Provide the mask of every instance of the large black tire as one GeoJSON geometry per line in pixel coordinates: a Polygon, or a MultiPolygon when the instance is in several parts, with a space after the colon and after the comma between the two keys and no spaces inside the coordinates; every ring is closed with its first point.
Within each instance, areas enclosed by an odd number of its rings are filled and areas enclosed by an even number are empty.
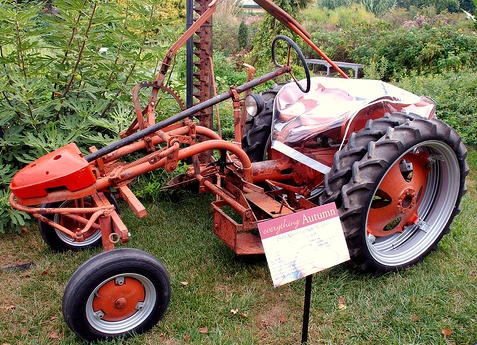
{"type": "Polygon", "coordinates": [[[161,319],[168,308],[171,292],[169,276],[163,264],[155,257],[137,249],[124,248],[103,252],[93,257],[80,266],[70,279],[66,287],[63,299],[62,310],[66,323],[75,334],[85,341],[95,341],[101,339],[117,337],[126,337],[148,331],[161,319]]]}
{"type": "Polygon", "coordinates": [[[343,185],[349,182],[352,176],[352,167],[355,162],[363,158],[367,151],[367,145],[371,142],[376,141],[382,137],[389,128],[395,127],[403,124],[408,120],[414,118],[406,114],[397,113],[391,114],[387,113],[381,118],[367,121],[365,127],[358,132],[351,133],[348,139],[346,146],[335,154],[333,165],[330,172],[325,175],[324,184],[324,192],[320,197],[320,204],[335,202],[339,208],[342,204],[341,195],[341,189],[343,185]]]}
{"type": "MultiPolygon", "coordinates": [[[[389,127],[384,135],[378,140],[360,140],[360,145],[348,144],[347,148],[335,155],[335,166],[325,179],[326,191],[321,200],[327,203],[336,200],[350,254],[352,264],[361,270],[379,274],[408,267],[421,261],[432,250],[436,248],[443,235],[449,232],[452,220],[459,212],[460,201],[466,190],[465,178],[468,173],[466,159],[467,151],[456,131],[437,119],[427,120],[416,116],[401,114],[392,114],[397,122],[389,127]],[[401,124],[403,118],[408,119],[401,124]]],[[[374,124],[380,121],[372,121],[368,129],[362,132],[372,131],[374,124]]]]}
{"type": "Polygon", "coordinates": [[[271,89],[261,93],[261,95],[264,101],[264,105],[263,109],[260,113],[253,117],[249,115],[247,116],[243,132],[242,143],[242,148],[247,154],[252,162],[259,162],[266,159],[267,151],[270,146],[271,140],[271,131],[274,100],[278,92],[284,84],[277,84],[271,89]]]}
{"type": "MultiPolygon", "coordinates": [[[[101,230],[92,231],[85,236],[84,240],[80,242],[76,241],[61,231],[39,220],[38,225],[40,233],[43,239],[48,246],[55,251],[62,252],[70,250],[73,251],[77,251],[95,247],[101,245],[102,241],[101,236],[101,230]]],[[[45,217],[73,231],[80,225],[70,218],[57,212],[56,214],[46,214],[45,217]]],[[[39,207],[44,208],[61,208],[76,207],[75,200],[67,200],[62,202],[43,204],[39,207]]],[[[112,194],[108,194],[109,201],[114,205],[117,213],[119,214],[119,206],[116,200],[112,194]]],[[[93,205],[90,197],[86,197],[84,200],[85,207],[93,207],[93,205]]]]}

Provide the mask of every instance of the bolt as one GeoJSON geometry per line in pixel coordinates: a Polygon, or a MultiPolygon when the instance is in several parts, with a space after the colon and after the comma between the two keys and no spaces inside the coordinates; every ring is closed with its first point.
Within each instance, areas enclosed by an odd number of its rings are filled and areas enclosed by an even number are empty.
{"type": "Polygon", "coordinates": [[[116,300],[114,304],[117,309],[122,309],[126,307],[127,303],[127,302],[126,298],[122,297],[116,300]]]}

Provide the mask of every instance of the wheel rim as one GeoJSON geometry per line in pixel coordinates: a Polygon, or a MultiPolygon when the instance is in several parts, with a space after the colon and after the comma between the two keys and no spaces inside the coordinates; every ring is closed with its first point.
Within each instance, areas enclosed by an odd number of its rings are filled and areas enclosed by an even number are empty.
{"type": "MultiPolygon", "coordinates": [[[[101,238],[101,231],[92,229],[87,233],[85,235],[83,241],[75,241],[69,236],[63,232],[57,229],[54,229],[59,239],[70,246],[79,248],[88,246],[93,244],[101,238]]],[[[54,217],[53,221],[74,232],[78,227],[77,223],[73,220],[64,215],[57,213],[54,217]]],[[[76,205],[74,200],[67,200],[60,205],[59,208],[65,208],[72,207],[69,205],[76,205]]],[[[86,201],[84,207],[92,206],[90,202],[86,201]]]]}
{"type": "Polygon", "coordinates": [[[440,141],[427,141],[411,148],[402,155],[387,172],[376,188],[373,199],[368,208],[366,223],[368,225],[366,233],[366,243],[370,253],[375,260],[381,264],[389,266],[398,266],[406,264],[417,258],[430,249],[443,232],[454,210],[454,206],[458,197],[460,185],[460,170],[458,160],[453,150],[446,144],[440,141]],[[399,163],[410,163],[409,168],[412,180],[404,182],[405,178],[409,179],[409,172],[403,172],[404,166],[400,168],[399,163]]]}
{"type": "Polygon", "coordinates": [[[90,295],[86,304],[86,317],[90,325],[98,331],[107,334],[121,334],[132,330],[143,324],[150,315],[156,303],[156,290],[152,282],[147,278],[141,275],[132,273],[127,273],[114,276],[102,282],[90,295]]]}

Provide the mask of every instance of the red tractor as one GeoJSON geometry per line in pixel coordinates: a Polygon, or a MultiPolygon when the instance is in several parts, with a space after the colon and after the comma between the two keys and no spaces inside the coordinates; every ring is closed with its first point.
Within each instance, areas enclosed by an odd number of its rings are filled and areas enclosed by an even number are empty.
{"type": "MultiPolygon", "coordinates": [[[[63,300],[63,312],[67,323],[78,336],[87,341],[146,331],[158,322],[168,307],[170,292],[169,276],[162,263],[151,255],[136,249],[113,249],[115,243],[129,241],[129,231],[120,218],[115,197],[124,198],[138,217],[147,216],[146,210],[128,187],[135,177],[160,167],[173,172],[181,161],[188,164],[187,172],[171,181],[170,188],[184,188],[194,183],[200,192],[213,193],[214,233],[238,255],[264,254],[263,247],[256,230],[258,223],[334,201],[338,209],[353,266],[360,270],[378,274],[408,267],[422,260],[438,243],[458,213],[468,171],[465,148],[457,132],[435,117],[435,104],[431,99],[417,96],[381,81],[350,79],[335,65],[344,78],[312,77],[300,49],[289,37],[279,36],[272,42],[272,57],[277,69],[256,79],[251,68],[248,82],[216,97],[211,97],[160,122],[155,122],[158,92],[174,93],[163,84],[172,57],[180,46],[209,19],[215,8],[214,1],[170,50],[164,59],[161,71],[154,82],[138,84],[132,92],[137,117],[119,141],[100,149],[92,148],[86,157],[73,143],[44,156],[19,171],[12,180],[10,202],[14,208],[30,213],[39,220],[39,230],[46,243],[56,250],[76,250],[100,244],[106,250],[84,263],[69,280],[63,300]],[[234,142],[224,140],[215,132],[195,120],[204,110],[228,99],[233,100],[235,136],[234,142]],[[252,94],[251,89],[288,73],[293,82],[277,84],[266,92],[252,94]],[[139,104],[138,95],[142,88],[152,88],[148,104],[144,108],[139,104]],[[296,64],[306,78],[300,80],[295,79],[296,64]],[[142,157],[131,161],[131,153],[143,153],[142,157]]],[[[267,0],[258,0],[260,5],[298,34],[328,61],[333,64],[309,39],[310,35],[287,14],[267,0]]]]}

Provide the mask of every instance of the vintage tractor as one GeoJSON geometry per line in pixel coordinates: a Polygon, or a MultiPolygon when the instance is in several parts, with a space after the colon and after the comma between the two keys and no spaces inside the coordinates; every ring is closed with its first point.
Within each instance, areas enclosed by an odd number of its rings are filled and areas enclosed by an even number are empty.
{"type": "MultiPolygon", "coordinates": [[[[302,52],[290,38],[279,35],[272,43],[272,57],[277,69],[256,79],[250,67],[248,82],[220,95],[206,99],[160,122],[155,122],[158,92],[174,93],[163,84],[172,57],[177,50],[213,13],[215,6],[213,2],[170,50],[164,59],[161,71],[154,82],[137,84],[132,93],[137,117],[119,141],[100,149],[92,148],[86,156],[72,143],[40,158],[17,173],[12,180],[10,202],[14,208],[30,213],[39,220],[39,230],[46,243],[56,250],[75,250],[101,244],[105,251],[84,263],[69,280],[63,299],[63,314],[68,325],[79,337],[88,341],[146,331],[159,321],[168,307],[170,287],[167,271],[158,259],[138,249],[113,249],[116,242],[128,242],[130,235],[118,212],[116,197],[125,199],[138,217],[147,216],[146,210],[128,187],[135,177],[158,168],[174,171],[180,162],[187,162],[188,170],[170,182],[170,188],[186,188],[193,183],[202,193],[212,193],[217,197],[211,206],[214,214],[214,232],[237,255],[263,254],[263,246],[256,230],[258,223],[331,202],[336,203],[353,265],[360,270],[378,274],[408,267],[422,260],[438,243],[459,211],[459,203],[466,190],[465,179],[468,172],[465,148],[457,132],[435,117],[435,104],[431,99],[417,96],[381,81],[350,79],[335,65],[344,78],[312,77],[302,52]],[[204,110],[228,99],[233,103],[235,134],[234,141],[223,140],[217,133],[196,121],[204,110]],[[269,90],[258,94],[250,93],[253,88],[284,75],[291,75],[292,83],[278,83],[269,90]],[[153,89],[147,105],[142,107],[137,96],[144,87],[153,89]],[[305,77],[302,81],[294,78],[298,68],[305,77]],[[142,157],[131,161],[132,153],[143,153],[142,157]]],[[[287,14],[267,0],[256,0],[265,9],[298,34],[324,58],[330,60],[309,40],[309,34],[287,14]]]]}

